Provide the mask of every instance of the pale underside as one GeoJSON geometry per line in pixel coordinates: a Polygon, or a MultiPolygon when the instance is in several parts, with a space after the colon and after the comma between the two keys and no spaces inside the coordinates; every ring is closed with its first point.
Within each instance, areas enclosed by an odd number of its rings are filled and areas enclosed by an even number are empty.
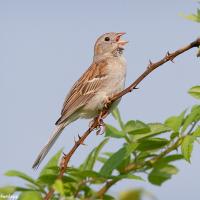
{"type": "Polygon", "coordinates": [[[96,116],[100,111],[103,107],[107,99],[123,89],[124,88],[124,84],[126,72],[125,59],[124,61],[123,55],[119,57],[114,57],[101,60],[97,63],[93,63],[81,77],[74,85],[69,93],[65,99],[61,113],[61,116],[56,123],[56,125],[63,124],[61,123],[66,123],[66,125],[79,118],[92,118],[96,116]]]}

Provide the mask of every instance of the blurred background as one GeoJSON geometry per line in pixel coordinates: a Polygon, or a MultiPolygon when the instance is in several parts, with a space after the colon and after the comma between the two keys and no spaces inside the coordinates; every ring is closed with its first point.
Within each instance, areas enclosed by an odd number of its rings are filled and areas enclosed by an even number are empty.
{"type": "MultiPolygon", "coordinates": [[[[0,114],[1,127],[0,150],[1,163],[0,168],[0,186],[8,184],[22,184],[21,180],[6,177],[2,174],[11,168],[23,171],[34,177],[38,176],[38,171],[33,171],[31,167],[35,158],[49,137],[60,112],[65,96],[73,84],[91,63],[93,54],[93,46],[97,37],[106,32],[114,31],[119,32],[127,32],[125,39],[130,41],[126,47],[125,54],[128,64],[127,86],[146,68],[149,60],[156,61],[164,56],[168,50],[173,51],[196,39],[199,35],[199,24],[186,20],[180,16],[180,13],[189,14],[196,11],[198,5],[196,1],[186,0],[180,0],[166,1],[162,0],[140,1],[133,0],[121,1],[114,0],[108,1],[104,0],[98,1],[87,0],[83,1],[68,1],[60,0],[36,1],[8,0],[10,1],[0,1],[0,89],[1,93],[0,114]]],[[[199,60],[195,58],[196,50],[191,50],[175,59],[175,64],[168,63],[156,70],[139,85],[139,89],[124,97],[119,107],[124,120],[135,119],[142,120],[146,122],[155,122],[162,121],[169,116],[179,114],[183,109],[188,108],[198,102],[187,94],[187,90],[194,85],[199,84],[199,77],[200,71],[199,60]]],[[[152,192],[159,199],[165,200],[172,199],[200,199],[199,187],[200,183],[200,175],[199,146],[195,146],[190,165],[181,160],[177,164],[180,172],[160,187],[151,185],[147,182],[123,181],[111,188],[110,192],[117,195],[119,191],[140,187],[152,192]]],[[[64,146],[66,153],[73,144],[74,138],[88,127],[88,120],[80,120],[68,126],[42,164],[42,167],[51,156],[64,146]]],[[[90,150],[100,143],[104,136],[97,136],[93,133],[86,141],[87,146],[82,146],[75,154],[70,164],[76,166],[84,160],[90,150]]],[[[106,146],[105,150],[115,151],[119,143],[115,141],[106,146]]],[[[116,124],[111,116],[106,119],[106,123],[116,124]]]]}

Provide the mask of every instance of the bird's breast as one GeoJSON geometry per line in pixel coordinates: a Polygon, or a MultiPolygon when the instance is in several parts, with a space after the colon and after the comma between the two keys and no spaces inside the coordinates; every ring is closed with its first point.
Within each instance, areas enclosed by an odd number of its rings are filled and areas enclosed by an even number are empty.
{"type": "Polygon", "coordinates": [[[126,75],[126,62],[123,56],[119,56],[121,57],[113,58],[111,59],[108,65],[108,79],[107,79],[110,84],[108,86],[112,92],[119,92],[120,89],[121,91],[124,87],[126,75]],[[116,90],[118,91],[113,91],[116,90]]]}

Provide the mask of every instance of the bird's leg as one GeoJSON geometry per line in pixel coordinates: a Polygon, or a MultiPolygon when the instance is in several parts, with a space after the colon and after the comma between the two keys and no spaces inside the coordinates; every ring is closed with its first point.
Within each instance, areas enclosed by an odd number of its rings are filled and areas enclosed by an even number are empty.
{"type": "Polygon", "coordinates": [[[97,118],[98,124],[97,130],[98,129],[96,133],[98,135],[102,135],[105,131],[105,124],[103,120],[109,113],[107,112],[109,111],[101,111],[97,118]]]}
{"type": "Polygon", "coordinates": [[[107,109],[109,109],[111,102],[112,104],[111,98],[112,100],[112,96],[110,97],[106,97],[104,104],[104,107],[107,109]]]}
{"type": "Polygon", "coordinates": [[[99,115],[92,120],[89,124],[89,126],[91,129],[93,125],[96,120],[97,120],[98,126],[97,125],[97,130],[96,134],[98,135],[102,135],[104,133],[105,129],[105,124],[103,120],[105,118],[106,118],[109,113],[109,110],[108,110],[110,106],[111,102],[112,104],[111,98],[113,97],[106,97],[105,101],[104,102],[104,108],[106,108],[102,110],[99,115]]]}
{"type": "Polygon", "coordinates": [[[112,100],[111,102],[112,97],[106,97],[104,104],[104,108],[106,109],[103,109],[97,117],[98,125],[97,129],[98,129],[96,133],[98,135],[102,135],[105,131],[105,124],[103,120],[105,118],[106,118],[109,113],[109,108],[112,102],[112,100]]]}

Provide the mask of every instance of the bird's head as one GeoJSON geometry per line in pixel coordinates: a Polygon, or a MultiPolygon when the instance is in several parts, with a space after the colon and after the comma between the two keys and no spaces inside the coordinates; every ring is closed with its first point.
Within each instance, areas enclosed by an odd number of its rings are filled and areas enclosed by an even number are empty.
{"type": "Polygon", "coordinates": [[[121,37],[122,36],[126,33],[124,32],[117,33],[113,32],[109,32],[111,33],[106,33],[99,37],[96,42],[95,44],[94,51],[94,55],[97,56],[98,56],[111,53],[118,49],[120,49],[122,51],[125,44],[129,42],[128,41],[122,40],[121,37]]]}

